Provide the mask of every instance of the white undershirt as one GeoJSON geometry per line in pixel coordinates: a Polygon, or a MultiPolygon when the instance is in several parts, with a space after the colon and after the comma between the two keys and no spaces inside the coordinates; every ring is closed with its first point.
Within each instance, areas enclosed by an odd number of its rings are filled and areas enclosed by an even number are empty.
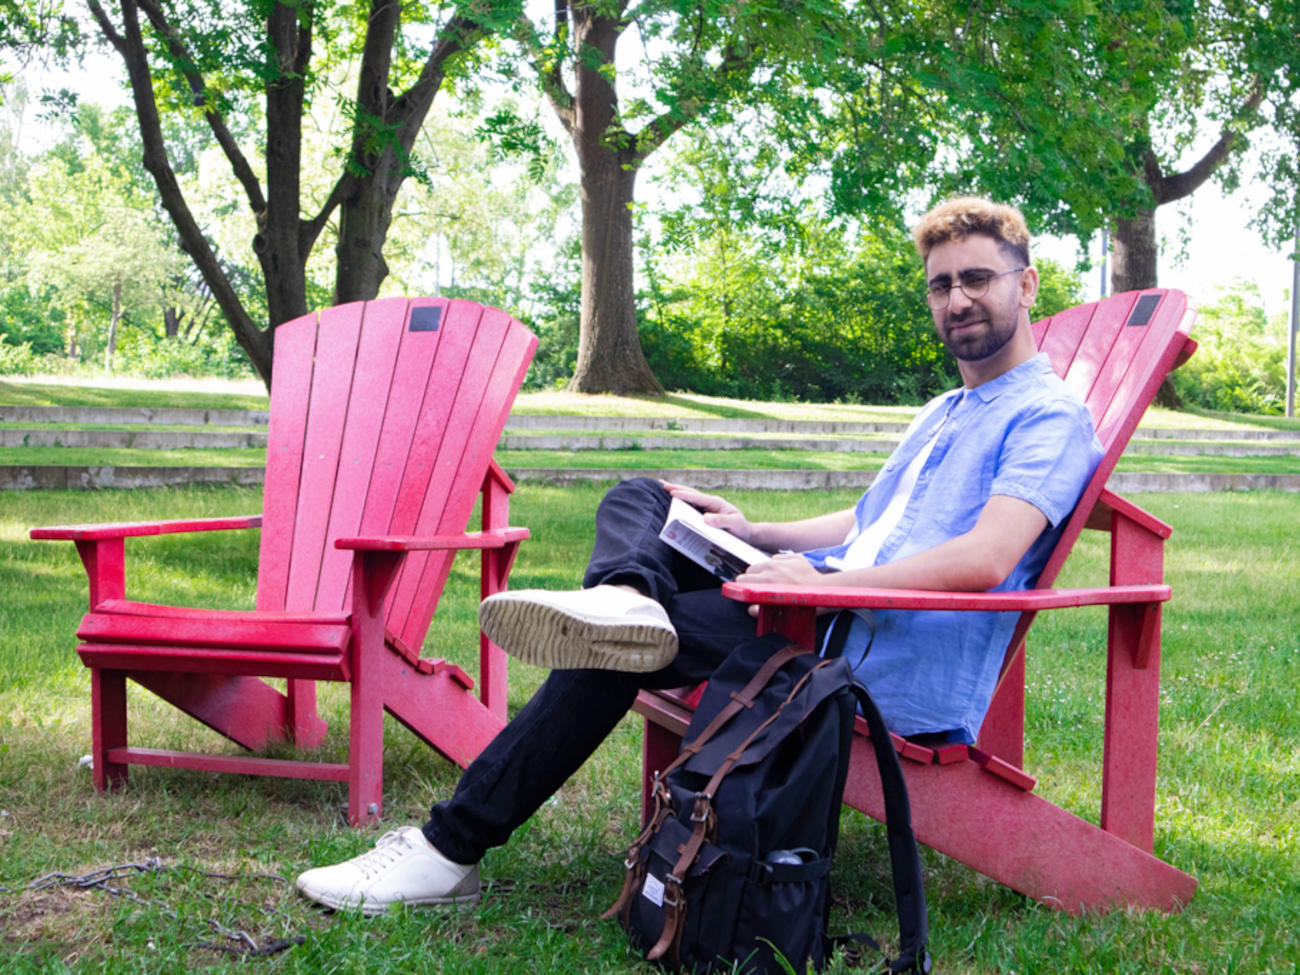
{"type": "MultiPolygon", "coordinates": [[[[843,556],[826,558],[826,564],[829,568],[841,571],[848,569],[873,566],[884,541],[897,526],[910,500],[921,472],[937,441],[939,434],[964,394],[964,388],[949,400],[944,417],[929,436],[925,444],[902,473],[891,498],[882,514],[853,538],[858,529],[856,523],[845,540],[850,546],[843,556]]],[[[916,422],[921,423],[927,414],[921,414],[916,422]]],[[[940,403],[936,402],[930,410],[938,409],[940,403]]]]}

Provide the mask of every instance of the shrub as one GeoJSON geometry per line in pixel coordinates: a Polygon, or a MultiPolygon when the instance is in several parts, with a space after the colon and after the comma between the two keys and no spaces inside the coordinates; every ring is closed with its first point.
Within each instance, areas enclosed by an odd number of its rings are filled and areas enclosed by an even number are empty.
{"type": "Polygon", "coordinates": [[[1184,404],[1213,410],[1265,414],[1280,414],[1284,410],[1285,390],[1285,325],[1280,316],[1271,322],[1267,319],[1257,285],[1238,281],[1222,291],[1218,302],[1201,309],[1193,334],[1199,345],[1197,353],[1171,376],[1175,391],[1184,404]]]}
{"type": "MultiPolygon", "coordinates": [[[[860,232],[854,241],[826,233],[813,247],[791,253],[749,246],[734,237],[726,242],[724,262],[692,254],[690,263],[677,263],[679,278],[667,281],[652,273],[648,308],[643,311],[641,337],[651,367],[665,388],[745,398],[916,405],[956,383],[956,368],[935,335],[931,313],[925,300],[924,273],[907,232],[884,225],[860,232]]],[[[1046,316],[1080,301],[1078,276],[1050,262],[1038,262],[1044,283],[1035,316],[1046,316]]]]}
{"type": "Polygon", "coordinates": [[[0,333],[0,375],[32,375],[40,372],[41,359],[34,353],[30,342],[23,342],[19,344],[10,343],[6,334],[0,333]]]}
{"type": "Polygon", "coordinates": [[[229,330],[223,328],[210,338],[206,336],[197,344],[174,339],[161,339],[143,330],[124,331],[117,350],[117,368],[122,372],[147,378],[162,378],[179,375],[241,378],[251,375],[251,366],[229,330]]]}

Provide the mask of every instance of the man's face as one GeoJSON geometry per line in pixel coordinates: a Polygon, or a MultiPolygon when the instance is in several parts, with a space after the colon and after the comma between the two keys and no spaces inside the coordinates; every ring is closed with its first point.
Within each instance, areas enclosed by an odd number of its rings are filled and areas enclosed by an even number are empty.
{"type": "Polygon", "coordinates": [[[993,238],[981,235],[974,235],[961,240],[946,242],[933,247],[926,261],[927,285],[951,285],[946,306],[931,308],[939,338],[951,354],[959,360],[974,362],[996,355],[1015,336],[1026,291],[1021,280],[1026,271],[1011,271],[1016,265],[1005,256],[993,238]],[[971,298],[957,285],[961,282],[999,274],[987,281],[987,291],[981,297],[971,298]]]}

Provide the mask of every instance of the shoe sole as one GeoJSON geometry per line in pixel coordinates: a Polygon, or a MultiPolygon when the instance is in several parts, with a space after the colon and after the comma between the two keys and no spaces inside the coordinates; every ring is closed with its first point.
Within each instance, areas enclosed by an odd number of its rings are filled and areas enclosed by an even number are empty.
{"type": "Polygon", "coordinates": [[[480,613],[480,625],[485,635],[513,657],[527,663],[552,669],[601,669],[640,673],[658,671],[672,661],[678,652],[677,635],[667,627],[625,621],[609,622],[584,620],[554,606],[527,598],[509,599],[503,594],[483,604],[480,613]]]}
{"type": "Polygon", "coordinates": [[[481,899],[481,891],[446,897],[420,899],[400,900],[382,904],[369,903],[346,898],[339,898],[324,892],[318,893],[299,887],[299,893],[304,897],[327,908],[337,911],[354,910],[368,917],[378,916],[401,904],[408,906],[445,906],[477,904],[481,899]]]}

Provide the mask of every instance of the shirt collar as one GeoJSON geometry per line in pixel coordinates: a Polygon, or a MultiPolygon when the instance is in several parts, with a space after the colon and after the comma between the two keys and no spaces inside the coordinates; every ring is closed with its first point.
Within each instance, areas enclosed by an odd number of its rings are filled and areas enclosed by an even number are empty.
{"type": "Polygon", "coordinates": [[[1049,359],[1046,354],[1041,352],[997,377],[967,391],[976,396],[983,402],[991,402],[1004,392],[1025,380],[1053,372],[1049,359]]]}

